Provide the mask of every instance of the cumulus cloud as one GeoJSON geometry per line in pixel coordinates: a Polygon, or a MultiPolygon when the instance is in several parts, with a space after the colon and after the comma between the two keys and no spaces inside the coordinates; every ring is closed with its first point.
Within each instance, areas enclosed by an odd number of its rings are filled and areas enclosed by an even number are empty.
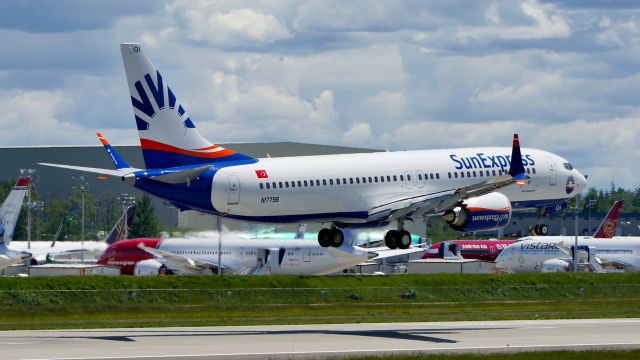
{"type": "Polygon", "coordinates": [[[273,15],[249,8],[233,9],[226,12],[221,12],[216,3],[201,1],[197,2],[177,2],[170,7],[179,23],[184,29],[188,38],[195,41],[232,47],[255,46],[267,45],[280,40],[286,39],[292,36],[288,28],[273,15]]]}
{"type": "Polygon", "coordinates": [[[140,40],[203,134],[214,141],[299,141],[396,149],[496,145],[508,146],[512,132],[521,132],[525,145],[543,148],[562,154],[590,174],[592,183],[604,187],[615,173],[617,183],[637,181],[628,166],[638,155],[630,136],[637,138],[639,110],[636,96],[640,82],[640,30],[635,13],[640,6],[628,1],[622,10],[608,3],[530,0],[509,2],[452,0],[447,2],[306,0],[302,1],[240,0],[196,1],[176,0],[167,4],[126,6],[69,0],[64,13],[32,2],[9,2],[0,15],[0,35],[12,48],[0,54],[0,105],[4,109],[0,122],[15,131],[0,133],[0,145],[94,144],[94,130],[102,130],[117,143],[136,143],[137,137],[117,43],[140,40]]]}
{"type": "Polygon", "coordinates": [[[491,39],[525,40],[553,38],[567,38],[571,33],[571,29],[569,24],[563,16],[554,12],[555,8],[553,5],[543,5],[534,0],[528,0],[521,4],[521,12],[535,22],[531,25],[501,26],[497,8],[490,6],[485,15],[486,19],[495,26],[483,27],[463,27],[457,32],[457,36],[462,42],[472,39],[476,40],[491,39]]]}

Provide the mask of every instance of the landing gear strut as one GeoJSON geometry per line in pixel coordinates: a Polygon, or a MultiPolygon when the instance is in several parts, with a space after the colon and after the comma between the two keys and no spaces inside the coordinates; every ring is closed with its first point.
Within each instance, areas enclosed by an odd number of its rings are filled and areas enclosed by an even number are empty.
{"type": "Polygon", "coordinates": [[[344,242],[344,234],[342,230],[334,226],[330,228],[324,228],[319,231],[318,236],[318,240],[319,244],[323,247],[340,247],[344,242]]]}
{"type": "Polygon", "coordinates": [[[390,249],[394,249],[398,248],[403,249],[408,249],[411,244],[411,236],[409,232],[404,229],[404,224],[401,220],[398,223],[398,230],[389,230],[385,235],[385,245],[390,249]]]}

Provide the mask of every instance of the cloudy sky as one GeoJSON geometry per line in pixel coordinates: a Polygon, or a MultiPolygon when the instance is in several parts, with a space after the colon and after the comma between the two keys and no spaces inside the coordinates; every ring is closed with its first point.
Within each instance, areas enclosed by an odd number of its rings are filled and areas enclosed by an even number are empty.
{"type": "Polygon", "coordinates": [[[509,147],[512,133],[519,132],[524,146],[546,149],[570,159],[582,172],[590,175],[591,185],[606,188],[612,179],[621,187],[638,187],[640,145],[640,1],[521,1],[281,1],[133,1],[31,1],[5,1],[0,16],[0,38],[4,47],[0,60],[0,146],[67,144],[96,144],[95,131],[100,129],[114,144],[136,144],[137,139],[118,43],[140,41],[205,136],[215,142],[290,141],[359,146],[393,150],[496,145],[509,147]]]}

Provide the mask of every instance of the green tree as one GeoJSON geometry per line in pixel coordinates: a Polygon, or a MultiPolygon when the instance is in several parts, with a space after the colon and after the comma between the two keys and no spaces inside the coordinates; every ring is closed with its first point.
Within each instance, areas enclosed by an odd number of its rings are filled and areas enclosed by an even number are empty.
{"type": "Polygon", "coordinates": [[[160,231],[160,224],[155,214],[155,210],[150,197],[148,194],[144,194],[144,195],[136,199],[136,209],[131,231],[130,236],[131,238],[146,237],[155,237],[159,235],[160,231]]]}

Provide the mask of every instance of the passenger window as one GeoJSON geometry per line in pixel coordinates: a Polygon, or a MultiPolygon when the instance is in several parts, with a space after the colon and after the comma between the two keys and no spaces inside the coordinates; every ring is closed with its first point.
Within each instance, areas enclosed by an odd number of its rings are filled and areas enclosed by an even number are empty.
{"type": "Polygon", "coordinates": [[[270,189],[270,183],[266,183],[266,188],[269,189],[270,189]]]}
{"type": "Polygon", "coordinates": [[[279,188],[283,188],[283,183],[281,182],[279,182],[279,188]]]}
{"type": "Polygon", "coordinates": [[[448,175],[449,178],[452,178],[451,172],[449,172],[448,175]]]}
{"type": "MultiPolygon", "coordinates": [[[[297,181],[298,185],[298,187],[302,187],[302,182],[301,181],[297,181]]],[[[304,186],[306,186],[306,181],[305,184],[304,186]]]]}
{"type": "Polygon", "coordinates": [[[329,184],[332,185],[333,185],[333,179],[329,179],[329,184]]]}
{"type": "Polygon", "coordinates": [[[316,185],[319,186],[320,186],[320,180],[316,180],[316,185]]]}
{"type": "Polygon", "coordinates": [[[530,174],[531,173],[530,170],[531,172],[530,168],[527,168],[526,170],[527,174],[530,174]]]}
{"type": "Polygon", "coordinates": [[[494,169],[492,170],[493,176],[496,176],[496,170],[494,169]]]}
{"type": "MultiPolygon", "coordinates": [[[[439,173],[436,173],[436,179],[439,179],[440,178],[439,173]]],[[[431,175],[433,176],[433,174],[431,175]]],[[[433,179],[433,177],[431,178],[433,179]]]]}
{"type": "Polygon", "coordinates": [[[421,181],[422,181],[422,174],[418,174],[418,180],[421,181]]]}
{"type": "Polygon", "coordinates": [[[533,168],[532,169],[533,174],[536,174],[536,170],[537,169],[533,168]]]}
{"type": "Polygon", "coordinates": [[[475,169],[472,173],[474,178],[475,177],[477,176],[476,173],[475,169]]]}
{"type": "Polygon", "coordinates": [[[323,179],[322,182],[325,187],[327,184],[327,183],[326,179],[323,179]]]}
{"type": "Polygon", "coordinates": [[[277,188],[277,184],[278,183],[274,182],[272,184],[273,189],[276,189],[277,188]]]}
{"type": "Polygon", "coordinates": [[[380,178],[380,182],[384,182],[385,180],[384,181],[384,176],[381,176],[380,178]]]}
{"type": "Polygon", "coordinates": [[[304,187],[307,187],[308,185],[308,184],[307,180],[304,180],[304,187]]]}
{"type": "Polygon", "coordinates": [[[454,177],[457,178],[458,178],[458,172],[454,172],[454,177]]]}
{"type": "Polygon", "coordinates": [[[407,181],[411,181],[411,175],[407,175],[407,181]]]}
{"type": "Polygon", "coordinates": [[[366,177],[362,177],[362,182],[363,184],[366,183],[366,177]]]}
{"type": "Polygon", "coordinates": [[[372,183],[372,177],[368,177],[369,184],[370,183],[372,183]]]}
{"type": "Polygon", "coordinates": [[[356,183],[359,184],[360,182],[360,178],[356,178],[356,183]]]}
{"type": "Polygon", "coordinates": [[[462,179],[463,178],[465,177],[465,173],[463,172],[460,173],[462,179]]]}
{"type": "Polygon", "coordinates": [[[349,178],[350,182],[350,184],[354,184],[354,182],[353,178],[349,178]]]}
{"type": "Polygon", "coordinates": [[[259,186],[260,189],[263,189],[264,187],[263,183],[260,183],[259,186]]]}
{"type": "Polygon", "coordinates": [[[488,170],[486,170],[486,176],[488,177],[492,176],[490,174],[490,171],[488,170]]]}
{"type": "Polygon", "coordinates": [[[374,178],[374,182],[377,183],[378,183],[378,178],[376,175],[374,178]]]}
{"type": "Polygon", "coordinates": [[[395,175],[393,175],[393,181],[396,182],[397,180],[397,176],[395,175]]]}
{"type": "Polygon", "coordinates": [[[483,177],[484,176],[484,172],[482,171],[480,171],[478,172],[480,177],[483,177]]]}
{"type": "Polygon", "coordinates": [[[295,188],[295,181],[292,181],[291,183],[291,187],[294,188],[295,188]]]}
{"type": "Polygon", "coordinates": [[[346,185],[347,183],[347,182],[346,178],[343,178],[342,180],[342,184],[346,185]]]}
{"type": "Polygon", "coordinates": [[[289,188],[289,182],[287,181],[285,181],[285,187],[288,188],[289,188]]]}
{"type": "Polygon", "coordinates": [[[471,178],[469,177],[471,177],[471,172],[469,171],[467,171],[467,177],[471,178]]]}

